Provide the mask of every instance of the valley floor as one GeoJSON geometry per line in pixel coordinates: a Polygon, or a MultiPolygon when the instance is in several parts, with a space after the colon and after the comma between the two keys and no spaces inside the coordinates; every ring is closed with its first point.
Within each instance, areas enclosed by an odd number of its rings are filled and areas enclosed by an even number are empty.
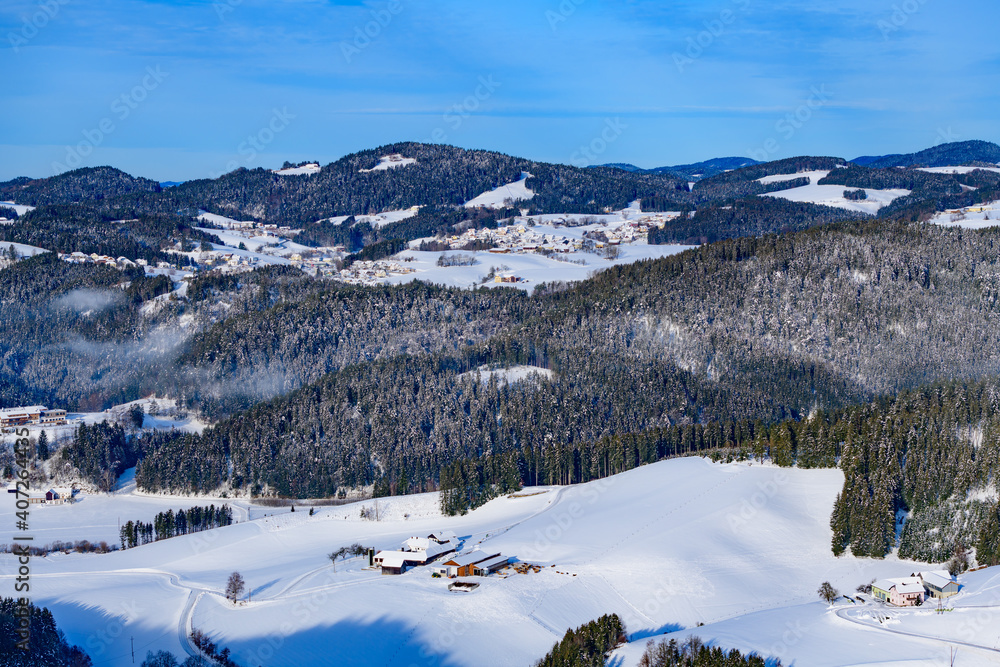
{"type": "MultiPolygon", "coordinates": [[[[692,458],[660,462],[605,480],[573,487],[532,489],[494,501],[463,517],[441,517],[435,493],[379,500],[379,522],[360,519],[361,506],[373,507],[373,501],[317,510],[313,517],[300,505],[295,512],[241,505],[237,525],[106,555],[56,555],[32,561],[33,602],[50,608],[69,641],[83,646],[98,665],[131,665],[130,641],[134,638],[137,657],[163,648],[181,656],[192,650],[185,638],[193,627],[205,631],[244,665],[366,664],[371,665],[528,666],[549,650],[567,629],[614,611],[625,620],[633,642],[616,653],[612,664],[633,667],[648,638],[672,632],[780,658],[786,666],[881,664],[947,665],[948,642],[912,637],[912,633],[996,648],[1000,623],[981,624],[1000,609],[1000,576],[996,568],[966,575],[953,612],[907,611],[818,603],[816,589],[825,580],[846,593],[876,578],[906,575],[922,567],[905,561],[835,558],[830,551],[829,515],[843,480],[841,471],[784,469],[747,463],[723,465],[692,458]],[[325,554],[356,542],[382,549],[395,549],[403,539],[440,530],[455,530],[467,549],[477,546],[541,566],[540,573],[518,574],[510,570],[486,579],[471,593],[448,592],[448,580],[432,578],[428,568],[415,568],[400,576],[381,576],[358,559],[331,565],[325,554]],[[228,574],[241,571],[251,592],[250,600],[235,606],[221,595],[228,574]]],[[[60,519],[69,531],[74,525],[115,524],[114,502],[138,503],[138,497],[128,493],[110,501],[104,516],[82,515],[86,502],[65,508],[36,508],[33,515],[66,508],[60,519]]],[[[960,665],[1000,664],[1000,654],[958,644],[960,665]]],[[[191,499],[157,498],[128,506],[131,513],[191,505],[191,499]]],[[[4,590],[13,590],[14,558],[0,554],[0,582],[4,590]]],[[[14,516],[6,502],[0,513],[0,543],[10,542],[14,516]]]]}

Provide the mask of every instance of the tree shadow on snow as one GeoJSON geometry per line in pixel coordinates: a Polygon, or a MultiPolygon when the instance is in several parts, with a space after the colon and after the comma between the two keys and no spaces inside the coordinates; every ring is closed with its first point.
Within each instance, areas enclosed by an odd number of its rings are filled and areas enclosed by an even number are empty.
{"type": "Polygon", "coordinates": [[[670,623],[655,629],[646,629],[640,630],[629,635],[630,642],[634,642],[684,630],[684,626],[676,623],[670,623]]]}
{"type": "MultiPolygon", "coordinates": [[[[227,643],[237,663],[251,665],[263,664],[276,667],[298,665],[403,665],[409,667],[458,667],[458,663],[435,648],[451,646],[461,640],[449,633],[436,638],[433,628],[407,624],[385,617],[373,620],[353,619],[326,626],[318,626],[283,636],[276,623],[276,633],[246,641],[227,643]]],[[[295,613],[290,620],[294,625],[295,613]]]]}

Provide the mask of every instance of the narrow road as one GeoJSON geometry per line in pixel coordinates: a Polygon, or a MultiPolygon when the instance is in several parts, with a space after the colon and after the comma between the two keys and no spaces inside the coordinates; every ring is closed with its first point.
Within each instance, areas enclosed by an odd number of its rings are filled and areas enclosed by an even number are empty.
{"type": "MultiPolygon", "coordinates": [[[[935,636],[918,633],[892,629],[885,627],[880,624],[870,623],[857,619],[851,617],[850,612],[859,610],[855,607],[849,607],[835,612],[838,617],[849,622],[860,625],[867,628],[886,632],[898,635],[913,637],[953,645],[965,646],[966,647],[1000,654],[1000,649],[995,648],[955,639],[947,639],[935,636]]],[[[1000,607],[990,607],[998,612],[1000,612],[1000,607]]]]}

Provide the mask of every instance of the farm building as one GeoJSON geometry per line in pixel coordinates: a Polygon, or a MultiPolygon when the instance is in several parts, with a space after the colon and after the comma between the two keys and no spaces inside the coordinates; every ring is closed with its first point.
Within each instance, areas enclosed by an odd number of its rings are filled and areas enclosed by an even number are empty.
{"type": "Polygon", "coordinates": [[[506,565],[510,561],[497,552],[476,550],[457,555],[443,562],[434,569],[437,573],[450,577],[475,576],[484,576],[506,565]]]}
{"type": "Polygon", "coordinates": [[[960,588],[959,584],[951,577],[950,573],[944,570],[937,571],[919,572],[912,575],[919,578],[924,586],[927,597],[937,599],[944,599],[955,595],[959,592],[960,588]]]}
{"type": "Polygon", "coordinates": [[[9,427],[33,424],[56,425],[66,424],[66,412],[62,410],[50,410],[44,406],[30,406],[0,410],[0,427],[9,427]]]}
{"type": "Polygon", "coordinates": [[[872,593],[876,599],[901,607],[921,605],[924,600],[925,594],[924,586],[919,576],[895,579],[886,579],[877,581],[872,584],[872,593]]]}
{"type": "Polygon", "coordinates": [[[453,532],[446,531],[432,534],[426,537],[410,537],[402,545],[402,549],[398,551],[380,551],[375,555],[373,560],[375,565],[381,568],[382,574],[395,575],[404,573],[408,568],[425,564],[440,556],[456,551],[459,546],[457,538],[453,532]]]}
{"type": "Polygon", "coordinates": [[[498,556],[476,564],[473,569],[474,576],[487,576],[504,568],[510,563],[510,558],[499,554],[498,556]]]}

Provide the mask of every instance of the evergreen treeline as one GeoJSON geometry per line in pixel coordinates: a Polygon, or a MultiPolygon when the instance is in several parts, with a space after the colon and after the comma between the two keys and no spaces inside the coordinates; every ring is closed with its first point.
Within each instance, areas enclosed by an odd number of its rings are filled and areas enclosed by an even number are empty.
{"type": "Polygon", "coordinates": [[[80,647],[68,645],[62,633],[57,627],[51,612],[46,608],[37,607],[32,604],[28,604],[30,637],[27,651],[19,648],[18,643],[21,638],[18,634],[20,620],[19,611],[21,607],[15,598],[0,598],[0,667],[90,667],[92,661],[80,647]]]}
{"type": "MultiPolygon", "coordinates": [[[[504,494],[520,490],[522,474],[519,458],[513,454],[502,456],[490,456],[480,460],[460,460],[444,466],[439,473],[440,506],[443,513],[447,515],[465,514],[469,510],[480,506],[492,499],[504,494]]],[[[397,489],[397,493],[404,494],[408,492],[408,483],[401,483],[397,489]]]]}
{"type": "Polygon", "coordinates": [[[120,474],[129,468],[134,467],[139,459],[139,452],[133,441],[126,436],[124,428],[120,425],[105,421],[94,425],[81,424],[75,433],[72,441],[59,452],[62,459],[76,468],[84,478],[106,492],[113,489],[120,474]]]}
{"type": "Polygon", "coordinates": [[[618,646],[627,641],[624,624],[616,614],[610,614],[585,624],[575,629],[568,630],[561,641],[557,643],[547,655],[535,664],[535,667],[603,667],[609,653],[618,646]]]}
{"type": "MultiPolygon", "coordinates": [[[[713,243],[722,239],[799,231],[826,223],[856,219],[866,217],[856,212],[817,204],[790,201],[781,198],[753,196],[723,204],[712,204],[698,209],[693,217],[683,216],[666,222],[663,227],[650,230],[648,237],[650,244],[694,244],[713,243]]],[[[775,184],[792,188],[784,183],[775,184]]]]}
{"type": "Polygon", "coordinates": [[[216,508],[213,504],[208,507],[193,506],[186,511],[182,509],[175,514],[172,510],[158,513],[152,523],[128,520],[120,529],[120,540],[123,549],[133,548],[153,542],[221,527],[231,525],[233,512],[227,504],[216,508]]]}
{"type": "Polygon", "coordinates": [[[765,659],[755,654],[744,655],[735,648],[727,652],[719,647],[711,647],[703,643],[699,638],[691,637],[679,644],[675,639],[656,641],[650,639],[637,667],[781,667],[781,661],[774,659],[765,659]]]}

